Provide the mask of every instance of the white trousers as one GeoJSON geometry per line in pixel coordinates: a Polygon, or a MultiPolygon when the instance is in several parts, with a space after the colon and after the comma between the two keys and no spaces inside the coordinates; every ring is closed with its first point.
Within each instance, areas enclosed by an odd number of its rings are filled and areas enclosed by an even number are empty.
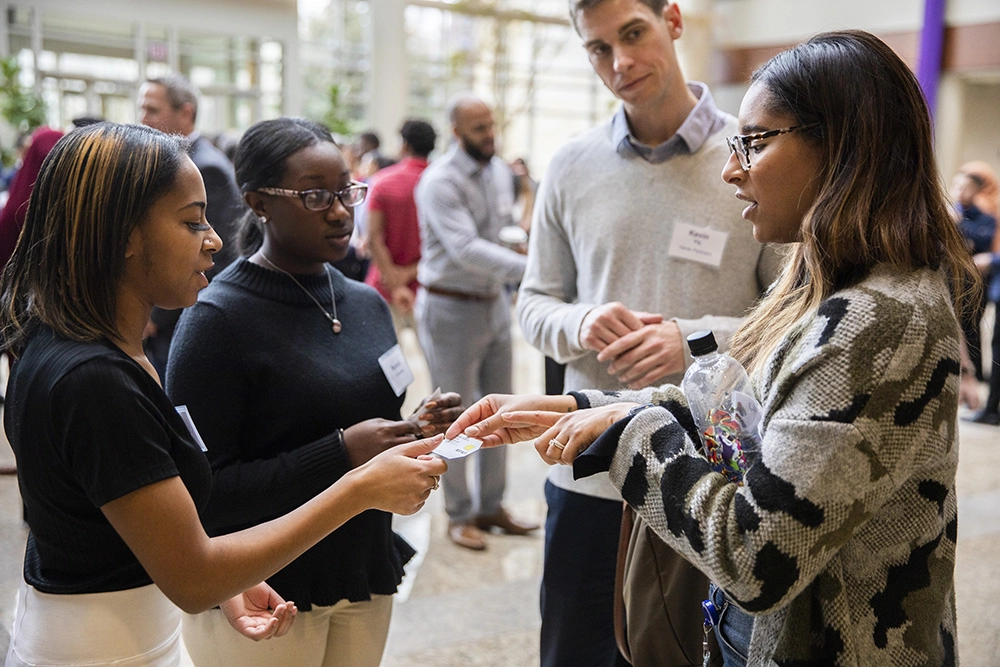
{"type": "Polygon", "coordinates": [[[183,641],[196,667],[273,667],[280,665],[287,667],[376,667],[380,664],[387,637],[392,611],[393,598],[389,595],[376,595],[369,601],[355,603],[343,601],[328,607],[314,607],[308,612],[299,612],[289,633],[282,637],[256,642],[246,639],[234,631],[219,609],[215,609],[196,615],[183,615],[183,641]]]}
{"type": "Polygon", "coordinates": [[[66,595],[54,595],[38,591],[21,580],[12,633],[6,661],[7,667],[33,667],[43,665],[104,665],[113,663],[117,667],[176,667],[182,664],[183,653],[180,639],[181,611],[154,585],[107,593],[66,595]]]}

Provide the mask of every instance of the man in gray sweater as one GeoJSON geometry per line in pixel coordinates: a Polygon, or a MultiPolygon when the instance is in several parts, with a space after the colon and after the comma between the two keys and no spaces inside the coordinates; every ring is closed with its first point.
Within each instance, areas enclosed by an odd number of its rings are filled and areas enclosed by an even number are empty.
{"type": "MultiPolygon", "coordinates": [[[[571,16],[597,75],[623,104],[610,121],[569,141],[553,158],[539,188],[532,226],[528,262],[516,308],[526,338],[542,352],[567,366],[564,390],[637,388],[667,381],[678,382],[691,360],[683,339],[698,329],[712,329],[724,347],[743,315],[776,273],[778,258],[752,238],[752,225],[739,219],[742,206],[719,176],[730,152],[724,137],[738,133],[735,118],[718,110],[706,85],[684,81],[673,45],[684,29],[678,6],[659,0],[580,0],[571,6],[571,16]]],[[[616,647],[612,624],[614,575],[623,503],[605,474],[575,481],[570,466],[553,467],[545,488],[548,510],[542,591],[541,665],[545,666],[624,665],[616,647]]],[[[701,663],[701,599],[707,596],[708,580],[641,527],[632,535],[625,589],[629,641],[636,666],[669,659],[671,665],[701,663]],[[655,573],[628,570],[640,552],[655,563],[655,573]],[[639,573],[660,586],[630,584],[639,573]],[[657,645],[657,656],[645,655],[648,645],[657,645]]]]}

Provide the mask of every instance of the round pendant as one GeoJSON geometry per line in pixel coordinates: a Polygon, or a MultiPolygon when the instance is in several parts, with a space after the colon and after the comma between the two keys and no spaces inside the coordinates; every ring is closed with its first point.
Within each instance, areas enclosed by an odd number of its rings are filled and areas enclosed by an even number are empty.
{"type": "Polygon", "coordinates": [[[339,319],[332,319],[331,324],[332,322],[332,330],[334,334],[339,334],[342,329],[342,324],[339,319]]]}

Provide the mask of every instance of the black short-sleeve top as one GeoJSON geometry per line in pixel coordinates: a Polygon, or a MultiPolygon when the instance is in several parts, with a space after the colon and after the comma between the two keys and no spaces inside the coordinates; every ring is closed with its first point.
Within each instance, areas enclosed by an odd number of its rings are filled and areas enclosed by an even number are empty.
{"type": "Polygon", "coordinates": [[[101,506],[150,484],[179,475],[200,510],[210,496],[211,472],[205,456],[158,383],[135,361],[109,341],[82,343],[65,339],[41,325],[12,369],[5,406],[4,427],[16,457],[19,482],[29,528],[24,569],[25,581],[40,591],[55,594],[79,594],[124,590],[150,584],[151,579],[100,510],[101,506]]]}

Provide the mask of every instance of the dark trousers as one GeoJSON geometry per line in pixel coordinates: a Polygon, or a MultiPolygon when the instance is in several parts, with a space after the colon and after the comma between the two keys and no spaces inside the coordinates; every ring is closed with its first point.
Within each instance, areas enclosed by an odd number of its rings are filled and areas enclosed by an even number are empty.
{"type": "Polygon", "coordinates": [[[560,364],[550,357],[545,357],[544,364],[545,394],[550,395],[562,395],[564,392],[564,382],[566,367],[564,364],[560,364]]]}
{"type": "Polygon", "coordinates": [[[542,619],[540,645],[541,667],[619,667],[629,665],[618,651],[614,635],[613,612],[615,569],[622,513],[622,503],[566,491],[546,481],[545,494],[548,505],[544,551],[544,567],[540,598],[542,619]]]}
{"type": "Polygon", "coordinates": [[[1000,303],[994,303],[995,314],[994,325],[991,349],[992,349],[992,358],[989,385],[989,393],[985,408],[987,412],[997,413],[1000,408],[1000,303]]]}
{"type": "Polygon", "coordinates": [[[987,371],[983,368],[982,359],[981,325],[987,301],[984,291],[979,302],[968,306],[968,310],[964,313],[960,323],[971,362],[977,379],[982,381],[987,371]]]}

